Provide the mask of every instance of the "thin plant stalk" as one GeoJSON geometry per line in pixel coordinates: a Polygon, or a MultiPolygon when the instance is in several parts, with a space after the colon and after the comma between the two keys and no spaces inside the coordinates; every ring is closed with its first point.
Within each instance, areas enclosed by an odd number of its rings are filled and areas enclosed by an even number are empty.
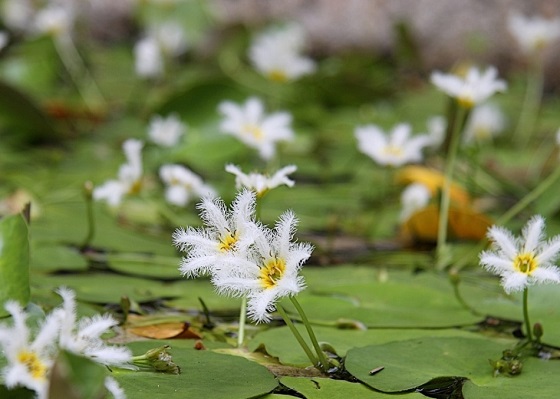
{"type": "Polygon", "coordinates": [[[240,349],[243,346],[245,333],[247,303],[247,297],[243,295],[240,310],[239,320],[238,337],[237,345],[240,349]]]}
{"type": "Polygon", "coordinates": [[[446,247],[450,200],[451,183],[453,178],[453,174],[460,142],[460,133],[468,117],[470,110],[460,106],[455,114],[455,119],[452,123],[452,128],[450,134],[450,141],[445,164],[444,179],[438,219],[438,231],[436,252],[438,269],[442,269],[447,266],[446,251],[446,247]]]}
{"type": "Polygon", "coordinates": [[[542,95],[544,74],[544,67],[542,54],[537,54],[531,61],[531,65],[528,73],[526,90],[516,129],[514,133],[514,137],[520,149],[525,148],[530,140],[536,124],[542,95]]]}
{"type": "Polygon", "coordinates": [[[294,295],[289,298],[299,314],[308,334],[314,348],[317,354],[319,361],[321,364],[321,369],[326,372],[329,364],[327,359],[319,344],[314,332],[306,315],[303,309],[294,295]]]}
{"type": "Polygon", "coordinates": [[[524,291],[523,292],[523,312],[526,331],[527,336],[529,343],[533,343],[532,328],[529,320],[528,303],[528,287],[525,287],[524,291]]]}
{"type": "Polygon", "coordinates": [[[95,235],[95,220],[93,206],[93,185],[91,181],[87,181],[84,185],[84,195],[86,208],[87,222],[87,233],[81,247],[82,249],[86,249],[91,243],[95,235]]]}
{"type": "Polygon", "coordinates": [[[304,351],[311,362],[315,367],[319,367],[319,362],[317,358],[313,353],[310,348],[307,344],[302,336],[299,332],[282,306],[278,305],[277,310],[278,312],[284,320],[286,324],[290,329],[294,335],[296,339],[304,351]]]}

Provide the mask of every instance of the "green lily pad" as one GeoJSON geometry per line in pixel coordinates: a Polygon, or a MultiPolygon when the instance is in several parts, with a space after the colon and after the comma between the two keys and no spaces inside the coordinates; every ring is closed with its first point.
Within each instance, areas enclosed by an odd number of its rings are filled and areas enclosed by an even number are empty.
{"type": "Polygon", "coordinates": [[[81,255],[77,249],[61,245],[52,244],[50,245],[40,245],[32,247],[31,256],[31,269],[34,271],[50,272],[59,271],[83,271],[87,270],[88,264],[87,260],[81,255]]]}
{"type": "MultiPolygon", "coordinates": [[[[122,386],[128,397],[137,399],[150,398],[182,398],[189,397],[198,398],[211,397],[217,399],[242,399],[256,397],[269,393],[277,387],[278,383],[275,377],[265,367],[241,357],[221,354],[206,350],[199,351],[183,347],[179,348],[174,342],[165,342],[171,345],[171,353],[174,361],[181,369],[181,374],[176,375],[139,371],[114,370],[112,375],[122,386]]],[[[159,345],[164,341],[147,341],[128,344],[134,353],[142,353],[159,345]]]]}

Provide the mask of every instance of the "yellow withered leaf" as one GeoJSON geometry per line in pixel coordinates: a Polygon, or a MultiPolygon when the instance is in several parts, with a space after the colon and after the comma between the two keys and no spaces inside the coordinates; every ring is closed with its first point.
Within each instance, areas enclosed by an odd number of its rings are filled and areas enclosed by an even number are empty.
{"type": "MultiPolygon", "coordinates": [[[[398,183],[406,185],[414,183],[420,183],[426,186],[431,192],[432,196],[436,196],[438,192],[442,190],[443,187],[444,177],[442,173],[436,170],[420,166],[407,166],[399,171],[396,175],[395,178],[398,183]]],[[[452,182],[450,194],[451,202],[459,207],[468,206],[470,203],[470,195],[459,185],[452,182]]]]}
{"type": "Polygon", "coordinates": [[[202,339],[201,335],[190,327],[189,323],[181,322],[170,322],[168,323],[160,323],[128,328],[127,331],[142,337],[154,339],[202,339]]]}
{"type": "MultiPolygon", "coordinates": [[[[449,210],[448,229],[448,238],[452,240],[479,240],[485,237],[488,229],[492,224],[492,220],[487,216],[477,212],[469,208],[458,208],[454,207],[449,210]]],[[[413,214],[401,227],[401,236],[405,241],[417,243],[423,243],[436,242],[437,240],[439,217],[439,207],[433,204],[413,214]]]]}

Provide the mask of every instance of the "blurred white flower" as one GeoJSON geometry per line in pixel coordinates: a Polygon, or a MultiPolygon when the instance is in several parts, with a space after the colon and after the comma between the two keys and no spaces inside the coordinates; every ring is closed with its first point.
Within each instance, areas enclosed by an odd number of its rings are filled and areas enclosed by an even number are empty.
{"type": "Polygon", "coordinates": [[[261,197],[267,193],[268,191],[281,185],[285,185],[291,187],[296,183],[287,177],[290,174],[296,171],[297,169],[296,165],[291,165],[281,168],[271,176],[257,173],[251,173],[247,174],[243,173],[239,167],[229,163],[225,168],[226,171],[235,175],[236,177],[236,189],[245,188],[251,190],[256,193],[257,198],[261,197]]]}
{"type": "Polygon", "coordinates": [[[184,29],[179,23],[172,21],[168,21],[166,22],[151,28],[149,36],[155,37],[162,52],[171,56],[179,56],[185,52],[188,48],[188,43],[184,29]]]}
{"type": "Polygon", "coordinates": [[[200,177],[188,169],[180,165],[170,165],[164,165],[160,168],[159,173],[161,180],[166,184],[165,199],[171,204],[182,207],[187,205],[193,197],[213,197],[217,194],[210,186],[206,185],[200,177]]]}
{"type": "Polygon", "coordinates": [[[289,211],[282,214],[273,231],[261,225],[251,253],[251,262],[236,274],[228,273],[219,273],[215,276],[214,283],[219,292],[238,296],[248,296],[248,316],[256,322],[266,322],[270,320],[270,314],[275,308],[275,303],[283,297],[296,295],[305,288],[304,278],[298,274],[303,264],[311,255],[313,248],[310,244],[292,242],[297,222],[295,215],[289,211]]]}
{"type": "Polygon", "coordinates": [[[509,16],[508,21],[508,27],[510,32],[517,42],[523,52],[530,55],[540,51],[549,46],[552,42],[560,37],[560,18],[546,19],[536,16],[532,17],[528,17],[513,11],[509,16]]]}
{"type": "Polygon", "coordinates": [[[78,321],[76,310],[75,293],[67,288],[60,288],[57,292],[63,299],[63,306],[53,311],[60,323],[60,330],[59,343],[60,347],[78,355],[86,357],[98,363],[109,366],[114,366],[124,368],[135,368],[131,364],[132,358],[132,354],[128,347],[107,345],[101,338],[101,335],[108,331],[112,327],[119,323],[109,315],[96,315],[92,317],[85,317],[78,321]]]}
{"type": "Polygon", "coordinates": [[[294,134],[291,127],[292,116],[286,112],[279,112],[268,115],[264,113],[264,106],[261,100],[257,98],[250,98],[242,105],[238,105],[230,101],[225,101],[219,104],[219,111],[224,117],[219,127],[224,133],[233,135],[248,146],[257,149],[261,157],[266,160],[270,159],[275,155],[276,149],[276,142],[293,140],[294,134]]]}
{"type": "Polygon", "coordinates": [[[151,118],[148,130],[148,135],[151,141],[163,147],[172,147],[176,145],[187,129],[187,127],[179,118],[176,114],[171,114],[166,117],[164,117],[157,115],[151,118]]]}
{"type": "Polygon", "coordinates": [[[113,399],[126,399],[126,395],[123,389],[122,388],[114,378],[110,377],[106,377],[105,381],[104,382],[105,387],[109,393],[113,396],[113,399]]]}
{"type": "Polygon", "coordinates": [[[498,106],[491,104],[482,104],[474,108],[472,113],[469,118],[464,131],[463,139],[464,143],[482,142],[490,140],[504,130],[505,126],[505,117],[498,106]]]}
{"type": "Polygon", "coordinates": [[[101,186],[95,188],[93,192],[93,198],[96,200],[105,200],[110,206],[117,207],[121,202],[123,197],[128,194],[136,194],[141,190],[142,182],[141,183],[143,170],[142,165],[141,151],[143,146],[142,141],[134,139],[128,139],[123,144],[123,149],[127,162],[120,167],[117,180],[110,180],[106,182],[101,186]]]}
{"type": "Polygon", "coordinates": [[[407,186],[401,195],[401,202],[402,208],[399,219],[403,222],[410,218],[413,214],[427,206],[432,196],[430,189],[423,184],[419,183],[414,183],[407,186]]]}
{"type": "Polygon", "coordinates": [[[397,167],[408,163],[419,162],[423,159],[422,149],[430,145],[431,141],[430,137],[425,134],[411,137],[411,125],[402,123],[395,126],[389,135],[384,132],[376,125],[368,125],[355,128],[355,135],[358,141],[358,146],[359,150],[369,156],[380,165],[397,167]]]}
{"type": "Polygon", "coordinates": [[[32,0],[4,0],[2,7],[2,14],[5,25],[11,29],[22,32],[32,29],[33,17],[35,13],[32,0]]]}
{"type": "Polygon", "coordinates": [[[430,142],[429,147],[436,149],[440,147],[443,143],[445,139],[445,135],[447,127],[447,122],[445,118],[441,116],[435,116],[428,119],[427,124],[428,135],[430,142]]]}
{"type": "Polygon", "coordinates": [[[204,227],[200,228],[187,227],[186,229],[177,229],[173,235],[174,245],[182,251],[187,252],[187,256],[183,258],[180,269],[183,274],[189,277],[195,277],[201,274],[209,274],[214,278],[220,271],[244,268],[247,262],[247,252],[255,239],[256,229],[254,220],[255,206],[255,196],[251,191],[245,190],[238,194],[232,204],[231,210],[227,210],[222,199],[204,198],[198,206],[204,227]]]}
{"type": "Polygon", "coordinates": [[[70,36],[74,23],[75,15],[73,8],[67,5],[57,4],[51,4],[36,13],[34,21],[34,30],[38,33],[51,35],[55,37],[70,36]]]}
{"type": "Polygon", "coordinates": [[[461,106],[466,108],[470,108],[482,102],[497,92],[502,92],[507,89],[507,85],[503,80],[497,79],[498,72],[496,68],[492,66],[486,69],[483,73],[477,68],[471,67],[464,77],[453,74],[445,74],[435,70],[431,75],[431,82],[439,89],[451,97],[456,99],[461,106]]]}
{"type": "Polygon", "coordinates": [[[303,30],[297,25],[291,24],[282,28],[278,28],[267,30],[256,38],[249,49],[249,58],[255,68],[261,73],[271,80],[281,82],[289,81],[314,72],[316,68],[315,62],[311,59],[300,54],[304,47],[305,41],[303,30]]]}
{"type": "Polygon", "coordinates": [[[163,57],[157,39],[151,36],[146,36],[137,42],[134,47],[135,65],[135,69],[138,76],[146,78],[156,78],[163,75],[164,69],[163,57]]]}
{"type": "Polygon", "coordinates": [[[497,226],[492,226],[488,232],[488,239],[493,242],[494,251],[483,251],[480,255],[480,263],[487,270],[501,277],[501,283],[506,293],[524,290],[527,286],[537,283],[560,283],[560,269],[552,264],[558,257],[560,250],[560,234],[544,242],[544,231],[545,223],[543,218],[537,215],[531,218],[523,230],[521,237],[516,237],[507,229],[497,226]]]}
{"type": "Polygon", "coordinates": [[[33,340],[31,340],[31,334],[26,324],[27,315],[18,303],[9,300],[4,307],[12,316],[13,324],[10,328],[4,324],[0,325],[0,342],[7,364],[2,370],[2,375],[6,387],[10,389],[19,386],[23,386],[36,392],[38,399],[47,399],[49,374],[57,352],[56,342],[59,332],[58,319],[52,313],[47,317],[33,340]]]}

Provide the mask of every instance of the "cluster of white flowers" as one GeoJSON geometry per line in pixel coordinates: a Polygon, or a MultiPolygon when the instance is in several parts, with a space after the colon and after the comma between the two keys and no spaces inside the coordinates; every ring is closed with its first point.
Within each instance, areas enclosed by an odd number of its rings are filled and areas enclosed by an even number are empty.
{"type": "Polygon", "coordinates": [[[141,190],[143,169],[142,164],[141,151],[143,146],[143,142],[135,139],[128,139],[123,144],[123,149],[127,162],[120,167],[117,179],[110,180],[106,182],[101,186],[95,188],[93,192],[93,198],[96,200],[104,200],[111,206],[115,207],[119,205],[125,195],[138,193],[141,190]]]}
{"type": "Polygon", "coordinates": [[[303,278],[298,274],[303,264],[310,256],[313,248],[310,244],[292,242],[298,220],[290,210],[281,216],[273,230],[256,221],[254,216],[256,196],[252,191],[244,190],[238,194],[232,205],[231,210],[227,210],[222,199],[204,199],[199,206],[204,227],[179,229],[173,235],[174,244],[181,250],[187,252],[187,256],[183,258],[180,269],[184,276],[195,277],[202,274],[209,275],[219,293],[248,297],[248,315],[256,322],[264,322],[268,321],[277,301],[282,297],[295,295],[305,288],[303,278]]]}
{"type": "Polygon", "coordinates": [[[254,97],[248,99],[242,106],[229,101],[225,101],[219,104],[219,111],[224,117],[219,127],[224,133],[233,135],[249,147],[257,149],[261,157],[266,160],[272,159],[276,152],[276,143],[280,141],[289,141],[293,139],[294,133],[291,127],[292,118],[290,114],[286,112],[278,112],[270,115],[266,115],[264,109],[264,103],[259,99],[254,97]]]}
{"type": "Polygon", "coordinates": [[[316,68],[315,62],[310,58],[302,56],[301,53],[305,45],[305,38],[304,33],[300,26],[294,24],[290,24],[280,28],[275,28],[267,30],[256,38],[249,49],[249,58],[255,68],[261,73],[271,80],[279,82],[291,81],[305,75],[313,73],[316,68]]]}
{"type": "Polygon", "coordinates": [[[135,69],[138,76],[146,78],[156,78],[161,77],[164,73],[165,58],[176,57],[184,53],[188,48],[188,43],[184,29],[180,24],[172,21],[168,21],[163,24],[151,27],[144,36],[134,45],[135,69]]]}
{"type": "Polygon", "coordinates": [[[532,218],[523,229],[521,237],[516,237],[509,231],[503,227],[493,226],[488,230],[488,237],[494,246],[494,250],[484,251],[480,254],[480,262],[485,269],[500,276],[502,285],[506,292],[521,291],[530,285],[537,283],[560,283],[560,269],[552,264],[558,258],[560,251],[560,234],[544,242],[544,232],[545,222],[543,218],[537,215],[532,218]]]}
{"type": "Polygon", "coordinates": [[[2,12],[6,26],[16,31],[41,35],[46,34],[55,37],[69,37],[71,34],[80,9],[78,2],[73,0],[50,0],[43,3],[41,7],[36,6],[39,3],[28,0],[5,0],[2,8],[2,12]]]}
{"type": "Polygon", "coordinates": [[[176,114],[171,114],[166,117],[164,117],[157,115],[151,118],[148,129],[148,136],[152,142],[163,147],[172,147],[178,144],[181,137],[185,134],[187,127],[179,118],[176,114]]]}
{"type": "MultiPolygon", "coordinates": [[[[27,314],[17,302],[13,301],[6,302],[5,309],[11,314],[13,322],[11,326],[4,324],[0,325],[0,344],[8,363],[1,371],[6,385],[9,389],[19,386],[23,386],[34,391],[39,399],[47,398],[49,375],[58,353],[62,349],[90,359],[104,365],[128,368],[135,368],[132,364],[132,354],[128,348],[108,345],[101,339],[101,335],[117,324],[117,321],[110,316],[103,316],[85,317],[77,321],[75,297],[74,291],[62,288],[57,291],[63,298],[63,306],[55,309],[47,315],[35,337],[31,338],[31,332],[27,324],[27,314]]],[[[114,379],[109,379],[105,382],[107,388],[115,398],[125,398],[124,394],[114,379]]]]}
{"type": "Polygon", "coordinates": [[[560,38],[560,18],[547,20],[537,16],[533,17],[526,17],[521,14],[514,12],[509,15],[508,24],[509,30],[523,52],[529,55],[532,55],[546,48],[554,41],[560,38]]]}
{"type": "Polygon", "coordinates": [[[411,125],[402,123],[395,126],[389,134],[384,133],[377,125],[369,125],[357,127],[355,131],[355,135],[358,141],[358,146],[359,150],[369,156],[380,165],[398,167],[408,163],[419,162],[423,159],[422,149],[432,144],[432,138],[426,134],[419,135],[415,137],[411,137],[411,125]]]}
{"type": "Polygon", "coordinates": [[[460,105],[466,108],[470,108],[482,102],[497,92],[502,92],[507,89],[507,85],[503,80],[497,79],[498,73],[496,67],[488,67],[483,73],[477,67],[471,67],[467,72],[465,76],[460,76],[453,74],[447,74],[437,71],[433,72],[431,76],[431,82],[439,89],[451,97],[456,99],[460,105]]]}
{"type": "Polygon", "coordinates": [[[264,196],[268,191],[281,185],[285,185],[292,188],[295,182],[287,177],[290,174],[296,171],[297,167],[294,165],[289,165],[278,170],[271,176],[265,174],[253,173],[246,174],[237,166],[229,163],[225,168],[226,171],[235,175],[236,177],[236,189],[246,188],[254,192],[258,198],[264,196]]]}

